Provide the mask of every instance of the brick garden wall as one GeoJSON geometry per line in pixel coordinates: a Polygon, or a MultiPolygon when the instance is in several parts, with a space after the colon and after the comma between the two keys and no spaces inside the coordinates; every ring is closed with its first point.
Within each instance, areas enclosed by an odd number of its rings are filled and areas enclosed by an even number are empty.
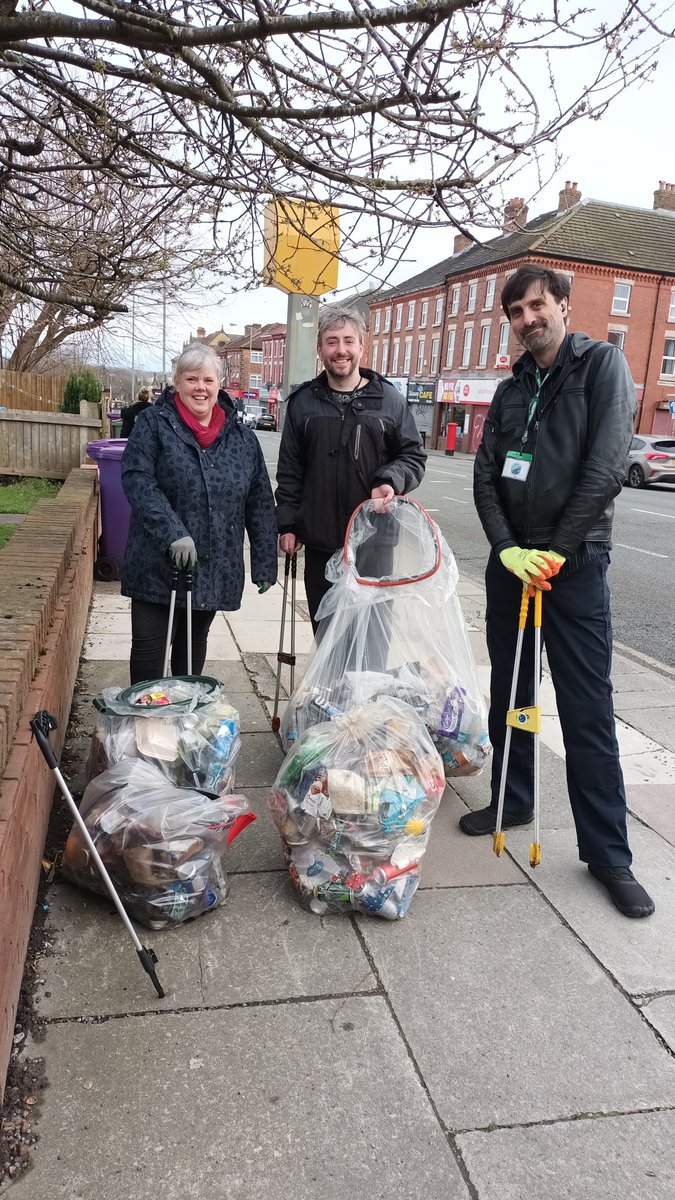
{"type": "Polygon", "coordinates": [[[69,715],[91,596],[97,528],[96,474],[88,469],[73,470],[56,498],[39,502],[0,553],[0,1101],[3,1093],[28,938],[32,921],[41,860],[55,782],[38,748],[31,742],[28,721],[38,709],[48,708],[60,726],[51,739],[59,756],[69,715]]]}

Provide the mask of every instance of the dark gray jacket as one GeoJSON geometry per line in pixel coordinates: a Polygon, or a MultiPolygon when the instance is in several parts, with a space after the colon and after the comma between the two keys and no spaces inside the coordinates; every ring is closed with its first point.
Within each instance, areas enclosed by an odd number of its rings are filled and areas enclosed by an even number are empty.
{"type": "MultiPolygon", "coordinates": [[[[240,606],[244,583],[243,537],[248,533],[251,556],[251,577],[257,582],[277,580],[277,538],[272,490],[258,438],[236,419],[236,409],[224,391],[218,398],[227,415],[224,428],[210,447],[200,448],[193,434],[179,417],[170,390],[138,416],[122,458],[122,486],[133,511],[122,575],[122,594],[162,605],[169,602],[172,568],[168,551],[172,542],[189,534],[194,540],[198,556],[193,583],[193,607],[204,610],[237,610],[240,606]]],[[[185,604],[182,587],[177,602],[185,604]]]]}
{"type": "Polygon", "coordinates": [[[399,496],[416,489],[423,477],[427,457],[408,405],[396,388],[379,374],[361,368],[361,376],[368,381],[345,409],[328,395],[326,373],[296,389],[289,397],[278,459],[276,496],[278,532],[294,532],[301,542],[315,548],[334,551],[342,544],[351,514],[358,505],[370,497],[372,488],[388,482],[399,496]]]}
{"type": "Polygon", "coordinates": [[[483,439],[476,456],[474,471],[474,501],[483,527],[495,553],[514,545],[548,547],[569,558],[583,541],[610,542],[615,496],[621,491],[636,410],[636,391],[624,354],[616,347],[576,332],[566,336],[541,395],[537,412],[524,447],[520,447],[531,397],[535,391],[534,360],[528,352],[514,365],[513,373],[497,389],[485,422],[483,439]],[[507,451],[523,449],[534,457],[525,483],[501,476],[507,451]]]}

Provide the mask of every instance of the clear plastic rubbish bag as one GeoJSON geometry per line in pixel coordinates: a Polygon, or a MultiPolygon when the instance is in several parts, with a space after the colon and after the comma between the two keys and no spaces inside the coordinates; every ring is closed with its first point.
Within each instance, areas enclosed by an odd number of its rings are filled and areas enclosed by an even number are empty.
{"type": "MultiPolygon", "coordinates": [[[[228,845],[254,818],[244,797],[231,794],[219,795],[178,788],[155,766],[137,759],[126,759],[104,771],[87,785],[80,807],[86,826],[129,914],[144,925],[154,929],[172,926],[225,903],[228,889],[224,855],[228,845]]],[[[108,894],[78,826],[74,824],[64,849],[64,874],[74,883],[103,895],[108,894]]]]}
{"type": "Polygon", "coordinates": [[[458,574],[453,554],[430,515],[414,500],[396,497],[386,513],[377,513],[371,500],[359,506],[351,518],[343,549],[331,557],[325,573],[334,585],[324,597],[317,613],[320,623],[312,656],[304,677],[290,699],[281,723],[282,742],[286,750],[311,726],[331,720],[355,707],[388,695],[411,705],[423,720],[443,760],[446,777],[479,773],[489,753],[486,709],[456,588],[458,574]]]}
{"type": "Polygon", "coordinates": [[[95,703],[97,714],[87,769],[87,779],[91,780],[103,771],[126,759],[136,759],[152,764],[171,782],[180,787],[195,787],[220,794],[232,791],[235,780],[235,764],[240,748],[240,724],[238,711],[227,701],[223,687],[217,680],[206,677],[177,677],[147,682],[120,692],[117,688],[106,689],[95,703]]]}
{"type": "Polygon", "coordinates": [[[445,785],[442,762],[421,719],[409,705],[386,696],[374,703],[339,714],[331,722],[308,729],[296,740],[279,773],[269,797],[270,811],[279,831],[292,880],[305,906],[315,913],[355,911],[394,920],[405,915],[420,880],[420,864],[428,842],[430,823],[437,810],[445,785]]]}

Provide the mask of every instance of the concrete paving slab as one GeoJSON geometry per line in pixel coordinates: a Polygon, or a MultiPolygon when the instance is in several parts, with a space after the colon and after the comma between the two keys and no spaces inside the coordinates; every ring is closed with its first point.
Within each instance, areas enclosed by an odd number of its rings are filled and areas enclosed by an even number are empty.
{"type": "Polygon", "coordinates": [[[623,710],[623,719],[637,730],[648,736],[670,751],[675,751],[675,707],[672,703],[668,708],[664,699],[658,708],[648,708],[641,706],[623,710]]]}
{"type": "Polygon", "coordinates": [[[576,845],[567,832],[549,831],[542,839],[542,864],[534,871],[527,867],[529,839],[522,831],[508,831],[507,849],[517,862],[527,870],[536,886],[623,988],[632,995],[675,989],[675,940],[672,935],[675,919],[675,849],[650,830],[629,819],[629,838],[634,857],[634,872],[655,900],[656,913],[648,919],[632,920],[621,915],[611,901],[604,887],[592,878],[584,865],[578,862],[576,845]]]}
{"type": "Polygon", "coordinates": [[[239,661],[222,660],[210,654],[204,665],[203,674],[218,678],[223,684],[227,693],[245,692],[251,690],[251,679],[243,663],[239,661]]]}
{"type": "Polygon", "coordinates": [[[532,888],[514,887],[419,891],[405,920],[389,925],[359,918],[362,934],[439,1113],[450,1129],[554,1120],[580,1113],[647,1109],[675,1102],[675,1063],[628,1000],[622,996],[598,964],[532,888]]]}
{"type": "Polygon", "coordinates": [[[228,690],[226,694],[229,701],[239,712],[242,733],[270,732],[271,726],[270,719],[263,704],[251,690],[250,685],[247,691],[236,692],[228,690]]]}
{"type": "Polygon", "coordinates": [[[466,812],[466,807],[457,794],[447,788],[438,811],[432,823],[429,845],[422,861],[421,888],[448,888],[510,883],[527,885],[527,881],[513,861],[505,857],[499,859],[491,852],[491,839],[466,837],[458,828],[459,817],[466,812]]]}
{"type": "Polygon", "coordinates": [[[241,751],[237,760],[236,779],[237,787],[245,791],[247,787],[267,787],[273,784],[284,756],[276,736],[270,733],[243,733],[241,751]]]}
{"type": "Polygon", "coordinates": [[[672,708],[675,704],[675,686],[669,683],[662,677],[658,678],[658,684],[652,674],[643,678],[640,674],[636,677],[626,674],[614,688],[614,701],[615,709],[621,716],[624,712],[636,709],[657,709],[665,705],[672,708]]]}
{"type": "Polygon", "coordinates": [[[92,611],[88,620],[86,630],[88,636],[102,636],[111,634],[126,635],[131,640],[131,611],[99,612],[92,611]]]}
{"type": "Polygon", "coordinates": [[[61,1025],[50,1028],[43,1049],[52,1086],[46,1093],[34,1167],[11,1188],[15,1200],[128,1200],[161,1195],[162,1200],[295,1200],[313,1197],[332,1200],[363,1196],[376,1200],[423,1195],[426,1200],[468,1200],[469,1193],[385,1003],[380,997],[230,1011],[146,1017],[95,1025],[61,1025]]]}
{"type": "Polygon", "coordinates": [[[624,778],[625,785],[642,784],[669,784],[675,782],[675,753],[661,747],[657,743],[645,738],[646,746],[644,752],[627,755],[622,755],[621,762],[624,778]]]}
{"type": "Polygon", "coordinates": [[[100,695],[103,689],[109,687],[117,687],[121,690],[129,685],[128,654],[127,659],[123,662],[119,660],[99,660],[90,658],[80,663],[78,697],[85,703],[100,695]]]}
{"type": "Polygon", "coordinates": [[[113,660],[128,663],[130,650],[130,638],[124,635],[106,634],[108,635],[89,636],[85,637],[82,650],[82,656],[86,659],[113,660]]]}
{"type": "Polygon", "coordinates": [[[460,1136],[458,1144],[480,1200],[598,1200],[670,1200],[675,1193],[675,1115],[670,1111],[571,1122],[538,1128],[499,1130],[492,1133],[471,1133],[460,1136]]]}
{"type": "Polygon", "coordinates": [[[658,997],[644,1004],[641,1009],[645,1017],[658,1032],[667,1044],[672,1052],[675,1053],[675,995],[671,994],[666,996],[658,997]]]}
{"type": "MultiPolygon", "coordinates": [[[[241,656],[250,680],[254,683],[257,694],[263,699],[269,699],[274,697],[276,676],[276,652],[274,656],[254,653],[246,653],[241,656]]],[[[284,668],[282,674],[282,688],[285,689],[288,679],[288,668],[284,668]]],[[[282,694],[287,696],[287,691],[283,689],[282,694]]]]}
{"type": "Polygon", "coordinates": [[[240,658],[239,650],[229,631],[226,633],[210,633],[208,640],[208,653],[210,657],[232,662],[238,662],[240,658]]]}
{"type": "MultiPolygon", "coordinates": [[[[276,653],[279,645],[280,629],[278,620],[259,620],[253,621],[242,618],[229,617],[228,623],[233,636],[242,653],[276,653]]],[[[296,621],[296,648],[298,653],[308,653],[314,640],[311,626],[308,622],[296,621]]],[[[290,646],[290,629],[287,634],[290,646]]]]}
{"type": "Polygon", "coordinates": [[[627,787],[628,808],[632,813],[672,845],[675,846],[675,783],[668,785],[632,785],[627,787]]]}
{"type": "Polygon", "coordinates": [[[341,915],[322,918],[301,908],[286,870],[282,872],[232,876],[232,902],[195,925],[199,943],[204,1004],[214,1006],[351,992],[374,992],[377,983],[349,918],[341,915]]]}
{"type": "Polygon", "coordinates": [[[250,825],[229,847],[227,860],[229,873],[234,873],[277,870],[287,870],[282,850],[280,837],[270,815],[267,800],[269,788],[246,788],[243,792],[256,816],[256,822],[250,825]]]}
{"type": "MultiPolygon", "coordinates": [[[[574,829],[574,824],[567,792],[566,769],[564,760],[547,746],[540,745],[540,779],[541,821],[543,829],[574,829]]],[[[451,786],[463,800],[467,806],[473,810],[483,807],[490,803],[490,778],[492,766],[491,760],[479,776],[452,779],[451,786]]]]}

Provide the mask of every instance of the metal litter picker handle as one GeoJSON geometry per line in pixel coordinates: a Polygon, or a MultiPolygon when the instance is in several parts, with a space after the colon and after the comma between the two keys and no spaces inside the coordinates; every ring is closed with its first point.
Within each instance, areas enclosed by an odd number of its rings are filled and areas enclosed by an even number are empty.
{"type": "MultiPolygon", "coordinates": [[[[180,572],[178,567],[174,566],[172,570],[170,602],[162,677],[167,678],[169,674],[169,666],[171,651],[171,642],[176,603],[176,598],[180,572]]],[[[192,594],[193,572],[189,565],[186,569],[185,585],[186,589],[186,624],[187,646],[187,674],[192,676],[192,594]]]]}
{"type": "Polygon", "coordinates": [[[280,725],[280,719],[278,715],[281,675],[281,669],[283,664],[290,665],[290,693],[294,691],[294,681],[296,657],[295,652],[295,614],[296,596],[297,554],[291,555],[287,553],[285,557],[283,593],[279,649],[277,655],[277,668],[272,728],[274,732],[278,732],[280,725]],[[288,597],[289,575],[291,579],[290,653],[284,652],[284,647],[287,603],[288,597]]]}
{"type": "Polygon", "coordinates": [[[154,969],[158,959],[153,949],[143,946],[135,931],[83,819],[59,769],[56,757],[49,741],[49,733],[57,727],[57,722],[45,709],[35,714],[29,725],[42,754],[53,773],[106,886],[112,900],[133,942],[142,965],[152,981],[158,996],[163,999],[165,995],[154,969]]]}
{"type": "Polygon", "coordinates": [[[530,846],[530,864],[534,869],[541,861],[540,828],[540,747],[539,740],[541,729],[540,689],[542,608],[543,592],[535,589],[534,601],[534,705],[526,708],[515,708],[516,695],[529,602],[528,584],[524,584],[519,615],[518,631],[508,711],[506,715],[506,732],[500,781],[495,832],[493,836],[493,851],[500,857],[505,847],[505,833],[502,829],[504,802],[513,727],[534,736],[534,839],[530,846]]]}

